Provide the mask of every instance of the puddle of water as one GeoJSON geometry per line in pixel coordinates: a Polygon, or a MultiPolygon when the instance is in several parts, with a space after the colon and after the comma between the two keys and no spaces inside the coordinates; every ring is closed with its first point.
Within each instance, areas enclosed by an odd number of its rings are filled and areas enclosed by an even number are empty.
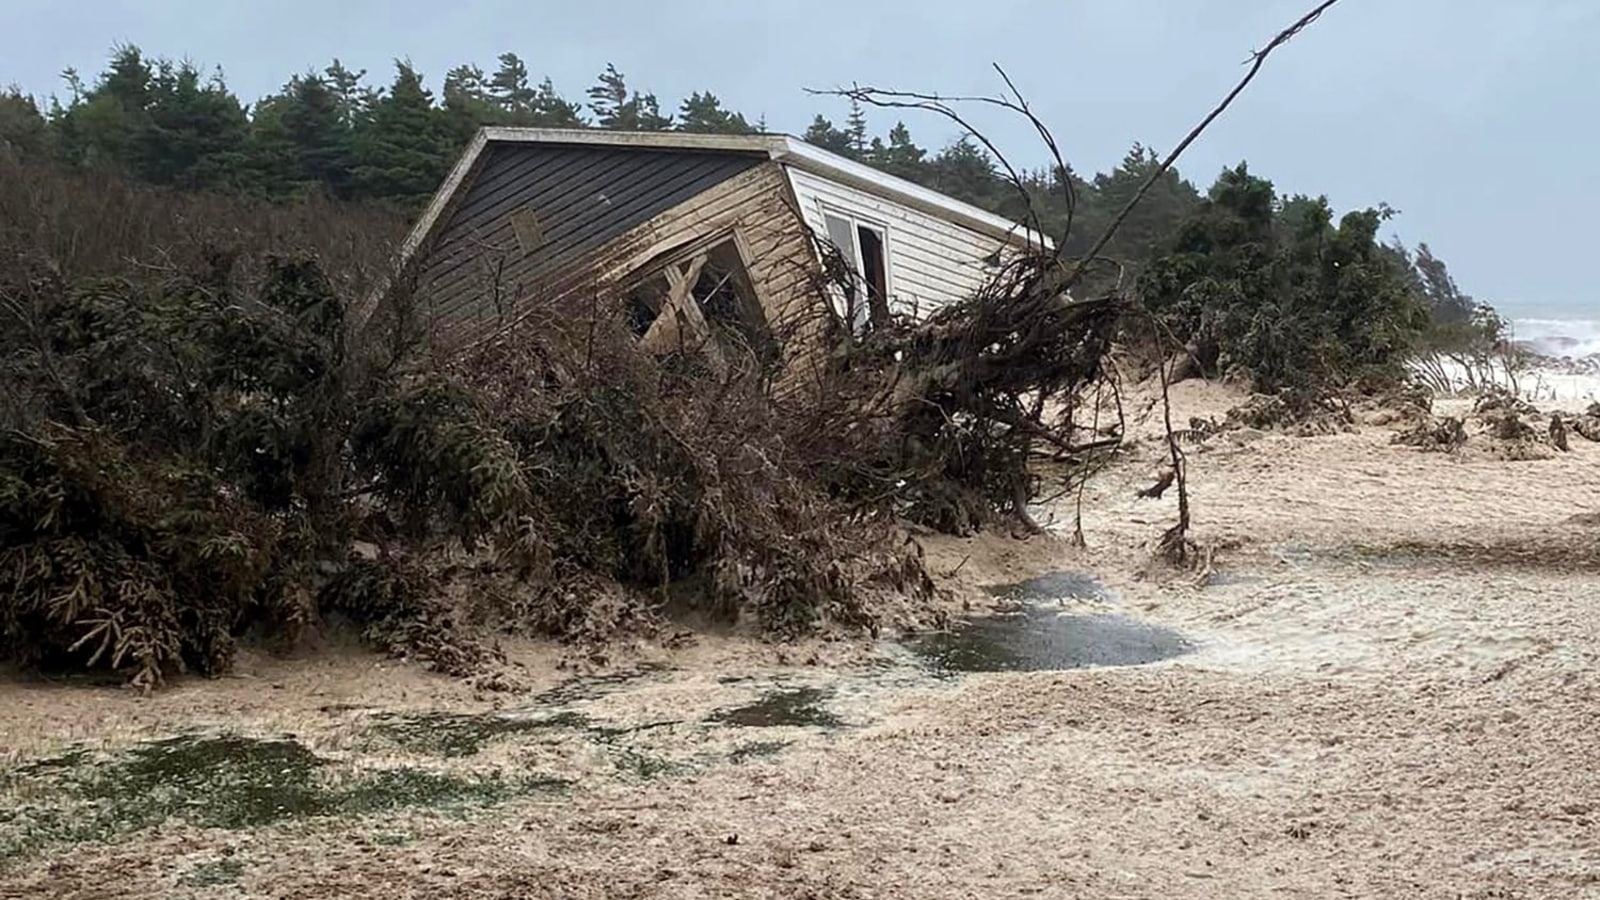
{"type": "Polygon", "coordinates": [[[830,691],[813,687],[775,689],[762,695],[754,702],[744,706],[718,711],[711,716],[709,721],[722,724],[746,727],[765,727],[788,726],[833,728],[842,724],[840,719],[823,704],[831,695],[830,691]]]}
{"type": "Polygon", "coordinates": [[[1082,572],[1059,571],[1019,583],[993,586],[986,589],[991,596],[1022,603],[1044,603],[1072,599],[1106,601],[1114,599],[1111,591],[1099,580],[1082,572]]]}
{"type": "Polygon", "coordinates": [[[579,713],[564,712],[540,716],[496,713],[470,714],[428,712],[414,715],[387,714],[379,716],[371,731],[402,749],[448,758],[463,758],[477,754],[489,743],[508,736],[546,731],[581,729],[588,725],[588,719],[579,713]]]}
{"type": "Polygon", "coordinates": [[[1177,632],[1121,615],[1068,615],[1034,607],[1017,613],[966,620],[951,631],[924,635],[909,642],[910,649],[928,665],[940,672],[1044,671],[1100,666],[1124,666],[1148,664],[1180,655],[1193,649],[1193,644],[1177,632]]]}

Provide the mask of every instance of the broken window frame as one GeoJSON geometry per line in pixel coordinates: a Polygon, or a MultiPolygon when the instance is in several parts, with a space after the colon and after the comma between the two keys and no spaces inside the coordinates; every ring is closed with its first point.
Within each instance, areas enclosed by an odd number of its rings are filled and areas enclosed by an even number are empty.
{"type": "MultiPolygon", "coordinates": [[[[762,296],[751,274],[751,256],[742,230],[733,228],[690,241],[662,253],[630,274],[628,291],[633,328],[642,343],[649,337],[664,306],[684,277],[695,279],[687,290],[694,308],[685,312],[707,335],[692,348],[683,345],[681,333],[675,350],[698,349],[705,353],[716,368],[721,368],[733,343],[730,336],[737,336],[740,345],[752,352],[764,368],[776,362],[778,347],[762,296]],[[735,306],[731,315],[718,316],[707,305],[713,293],[730,284],[735,306]],[[653,290],[661,298],[654,308],[644,304],[655,315],[648,323],[639,321],[636,299],[653,290]],[[701,287],[713,272],[726,269],[719,281],[707,290],[701,287]]],[[[660,352],[665,348],[651,347],[650,352],[660,352]]]]}
{"type": "Polygon", "coordinates": [[[893,276],[890,246],[890,229],[887,222],[827,204],[819,204],[824,226],[824,236],[843,256],[846,263],[850,266],[853,283],[844,290],[844,308],[840,314],[858,334],[887,323],[890,313],[890,299],[893,295],[893,276]],[[862,231],[870,232],[877,240],[879,251],[877,255],[879,280],[870,278],[861,238],[862,231]],[[848,247],[841,247],[833,225],[837,222],[848,228],[850,239],[848,247]]]}

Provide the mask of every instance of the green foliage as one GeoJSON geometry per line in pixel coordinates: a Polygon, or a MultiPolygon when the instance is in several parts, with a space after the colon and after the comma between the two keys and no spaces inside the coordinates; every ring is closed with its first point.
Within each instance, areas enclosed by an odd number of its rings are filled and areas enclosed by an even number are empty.
{"type": "Polygon", "coordinates": [[[397,61],[395,79],[387,93],[372,106],[370,114],[354,134],[356,163],[352,172],[355,194],[359,196],[392,198],[411,206],[421,205],[433,192],[455,159],[456,147],[446,123],[437,113],[431,93],[423,85],[421,75],[406,61],[397,61]]]}
{"type": "Polygon", "coordinates": [[[818,114],[802,136],[805,142],[829,151],[848,157],[855,157],[855,148],[851,137],[848,132],[837,129],[830,120],[818,114]]]}
{"type": "Polygon", "coordinates": [[[34,98],[21,92],[19,88],[13,87],[0,92],[0,152],[13,151],[23,155],[36,156],[44,152],[48,142],[48,125],[34,98]]]}
{"type": "MultiPolygon", "coordinates": [[[[393,201],[410,210],[420,205],[479,126],[492,125],[649,131],[670,129],[709,134],[766,133],[767,125],[725,107],[713,91],[695,91],[679,103],[675,117],[664,112],[655,94],[633,90],[615,65],[608,65],[580,103],[563,98],[548,77],[538,80],[518,54],[502,53],[491,70],[467,62],[447,70],[436,98],[409,65],[400,62],[392,85],[382,91],[365,84],[367,73],[335,60],[321,71],[295,75],[277,92],[246,109],[219,78],[203,79],[191,65],[149,59],[135,47],[119,47],[91,87],[69,72],[70,98],[45,121],[21,94],[0,95],[0,140],[33,153],[48,152],[73,165],[113,167],[153,183],[232,189],[275,199],[321,192],[340,199],[393,201]]],[[[932,155],[917,144],[903,121],[881,136],[871,135],[865,109],[853,102],[841,127],[819,114],[803,134],[808,142],[1001,214],[1021,219],[1026,212],[1015,190],[1000,178],[988,153],[967,137],[932,155]]],[[[1172,172],[1126,227],[1128,237],[1112,244],[1112,255],[1135,266],[1152,241],[1186,213],[1198,195],[1172,172]]],[[[1091,228],[1105,223],[1155,159],[1137,144],[1129,160],[1108,176],[1073,181],[1079,193],[1078,223],[1091,228]]],[[[1067,202],[1055,175],[1030,176],[1029,194],[1042,221],[1054,235],[1065,231],[1067,202]]]]}
{"type": "Polygon", "coordinates": [[[598,126],[606,129],[624,131],[662,131],[672,128],[672,117],[661,115],[658,98],[652,93],[641,94],[628,89],[624,75],[609,63],[596,84],[588,89],[589,108],[595,114],[598,126]]]}
{"type": "Polygon", "coordinates": [[[116,50],[109,68],[92,87],[55,118],[63,157],[83,164],[123,166],[141,180],[157,184],[196,187],[224,184],[240,164],[238,152],[248,130],[244,109],[219,76],[206,81],[190,63],[148,62],[136,47],[126,46],[116,50]]]}
{"type": "Polygon", "coordinates": [[[489,84],[490,99],[505,124],[535,127],[575,128],[584,126],[581,106],[564,100],[557,92],[551,80],[547,77],[536,87],[530,87],[528,71],[522,60],[514,54],[506,53],[499,57],[500,66],[489,84]]]}
{"type": "Polygon", "coordinates": [[[1002,194],[1014,190],[997,177],[995,163],[972,137],[963,136],[934,155],[930,163],[927,183],[936,190],[981,206],[991,208],[1000,200],[1002,194]]]}
{"type": "Polygon", "coordinates": [[[352,195],[355,158],[353,129],[338,95],[322,77],[310,75],[293,78],[278,95],[264,99],[256,109],[246,180],[258,183],[263,193],[274,196],[300,192],[313,187],[338,198],[352,195]]]}
{"type": "Polygon", "coordinates": [[[1271,183],[1251,174],[1244,164],[1223,172],[1207,197],[1141,279],[1140,288],[1146,303],[1179,339],[1198,346],[1203,363],[1246,371],[1263,391],[1290,389],[1304,392],[1370,375],[1395,375],[1427,322],[1426,310],[1408,285],[1408,273],[1376,239],[1385,211],[1367,210],[1348,213],[1334,226],[1332,210],[1324,198],[1291,197],[1280,202],[1271,183]]]}
{"type": "Polygon", "coordinates": [[[724,109],[716,96],[708,91],[704,93],[696,92],[684,100],[679,110],[677,127],[679,131],[713,134],[754,134],[754,129],[748,124],[742,114],[724,109]]]}
{"type": "Polygon", "coordinates": [[[869,146],[866,157],[868,163],[889,174],[912,181],[921,182],[926,178],[925,171],[926,151],[915,144],[908,129],[903,122],[898,122],[889,132],[887,145],[880,138],[874,138],[869,146]]]}
{"type": "Polygon", "coordinates": [[[457,381],[427,375],[395,391],[377,396],[362,413],[352,435],[352,451],[357,465],[376,476],[376,485],[390,500],[391,512],[405,524],[407,532],[417,537],[437,528],[454,533],[468,548],[494,530],[511,526],[530,500],[515,448],[494,427],[471,392],[457,381]]]}
{"type": "Polygon", "coordinates": [[[125,670],[146,687],[179,668],[220,674],[231,662],[233,635],[251,616],[281,612],[267,588],[271,572],[295,552],[285,516],[312,522],[321,542],[339,540],[331,497],[336,491],[344,388],[342,310],[314,265],[304,260],[271,260],[258,288],[241,297],[217,270],[149,286],[121,279],[91,281],[76,289],[58,281],[36,281],[29,302],[9,304],[3,372],[28,400],[0,447],[5,572],[0,587],[11,598],[0,633],[5,655],[43,662],[125,670]]]}

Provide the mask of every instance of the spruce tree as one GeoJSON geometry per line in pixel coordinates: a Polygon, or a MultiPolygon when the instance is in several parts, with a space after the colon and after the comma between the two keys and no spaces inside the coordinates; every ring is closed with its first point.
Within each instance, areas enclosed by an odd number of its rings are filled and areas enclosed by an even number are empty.
{"type": "Polygon", "coordinates": [[[389,90],[373,106],[370,117],[356,135],[357,164],[353,173],[357,196],[394,199],[410,203],[419,203],[430,195],[442,180],[453,157],[453,147],[442,111],[434,106],[432,95],[424,86],[421,76],[407,60],[396,61],[396,76],[389,90]]]}
{"type": "Polygon", "coordinates": [[[867,124],[865,112],[860,102],[852,99],[850,106],[850,110],[845,131],[849,138],[852,155],[858,158],[864,157],[868,149],[867,132],[867,124]]]}
{"type": "Polygon", "coordinates": [[[292,149],[298,182],[319,184],[335,196],[350,196],[354,163],[354,132],[347,122],[341,99],[319,75],[296,76],[286,87],[277,116],[282,135],[292,149]]]}
{"type": "Polygon", "coordinates": [[[19,87],[13,86],[0,94],[0,152],[11,151],[23,156],[36,156],[42,154],[47,146],[48,134],[46,121],[33,97],[22,93],[19,87]]]}
{"type": "Polygon", "coordinates": [[[489,81],[487,86],[491,102],[498,108],[508,122],[523,124],[522,120],[532,110],[537,94],[530,86],[528,70],[524,62],[514,53],[507,52],[498,57],[499,67],[489,81]]]}
{"type": "Polygon", "coordinates": [[[336,57],[323,73],[325,83],[336,98],[342,120],[347,127],[354,128],[366,115],[377,98],[375,91],[362,83],[367,74],[367,70],[351,71],[336,57]]]}
{"type": "Polygon", "coordinates": [[[670,129],[673,119],[660,113],[658,101],[654,94],[631,92],[626,84],[624,75],[612,64],[608,63],[598,82],[587,91],[590,109],[595,114],[598,126],[605,129],[627,131],[657,131],[670,129]]]}
{"type": "Polygon", "coordinates": [[[531,109],[530,124],[540,127],[559,128],[580,128],[585,126],[581,105],[566,100],[557,92],[550,78],[546,76],[536,90],[531,109]]]}
{"type": "Polygon", "coordinates": [[[804,141],[820,148],[845,156],[854,156],[851,138],[849,134],[836,128],[830,120],[818,113],[802,137],[804,141]]]}
{"type": "Polygon", "coordinates": [[[696,92],[682,102],[679,111],[677,129],[681,131],[712,134],[748,134],[754,131],[741,114],[729,111],[722,107],[719,99],[709,91],[704,93],[696,92]]]}
{"type": "Polygon", "coordinates": [[[877,168],[895,176],[920,183],[928,178],[927,167],[925,163],[926,151],[915,144],[908,129],[903,122],[897,122],[889,133],[887,145],[875,137],[865,160],[877,168]]]}
{"type": "Polygon", "coordinates": [[[242,103],[228,90],[220,71],[202,83],[201,75],[189,62],[175,65],[164,61],[157,64],[150,85],[148,110],[137,132],[133,135],[132,162],[140,177],[153,183],[193,187],[213,187],[233,184],[244,164],[244,146],[249,124],[242,103]]]}

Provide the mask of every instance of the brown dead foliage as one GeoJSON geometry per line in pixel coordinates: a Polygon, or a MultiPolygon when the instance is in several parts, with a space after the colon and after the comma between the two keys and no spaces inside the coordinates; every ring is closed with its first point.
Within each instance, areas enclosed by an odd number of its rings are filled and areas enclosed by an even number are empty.
{"type": "Polygon", "coordinates": [[[1227,412],[1223,427],[1229,429],[1249,428],[1264,431],[1277,431],[1304,437],[1321,436],[1355,431],[1355,421],[1347,399],[1333,393],[1310,395],[1292,392],[1276,394],[1258,394],[1227,412]]]}
{"type": "Polygon", "coordinates": [[[1392,440],[1393,444],[1415,447],[1427,451],[1452,452],[1463,446],[1467,441],[1467,436],[1463,422],[1459,418],[1448,416],[1427,419],[1405,431],[1395,434],[1392,440]]]}
{"type": "Polygon", "coordinates": [[[1515,461],[1542,460],[1570,449],[1571,434],[1592,440],[1591,434],[1600,436],[1600,409],[1593,409],[1579,417],[1555,412],[1547,416],[1530,403],[1504,390],[1485,392],[1474,403],[1473,412],[1464,419],[1429,415],[1394,436],[1393,443],[1429,451],[1456,452],[1468,446],[1476,453],[1494,458],[1515,461]]]}

